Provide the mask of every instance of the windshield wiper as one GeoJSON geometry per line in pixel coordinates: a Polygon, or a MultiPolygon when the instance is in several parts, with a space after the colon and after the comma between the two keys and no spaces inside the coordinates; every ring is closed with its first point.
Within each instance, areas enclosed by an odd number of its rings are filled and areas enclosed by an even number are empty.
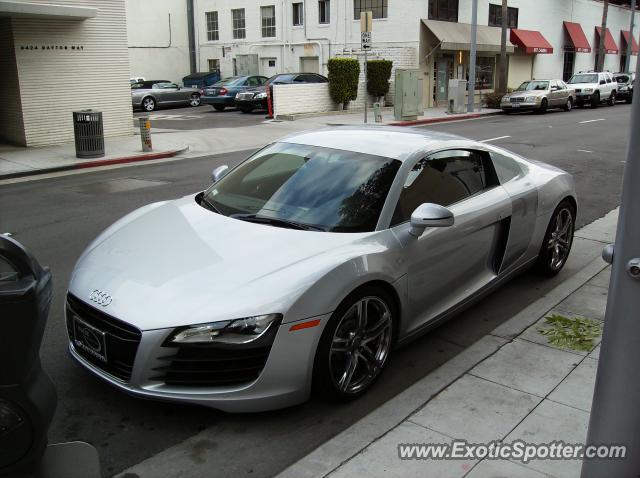
{"type": "Polygon", "coordinates": [[[274,218],[263,216],[259,216],[255,214],[234,214],[229,216],[232,218],[256,223],[272,225],[278,227],[282,227],[294,229],[303,230],[326,231],[324,228],[317,226],[310,225],[284,219],[274,218]]]}
{"type": "Polygon", "coordinates": [[[200,201],[203,206],[207,209],[218,214],[221,214],[219,210],[207,199],[205,194],[203,192],[200,197],[200,201]]]}

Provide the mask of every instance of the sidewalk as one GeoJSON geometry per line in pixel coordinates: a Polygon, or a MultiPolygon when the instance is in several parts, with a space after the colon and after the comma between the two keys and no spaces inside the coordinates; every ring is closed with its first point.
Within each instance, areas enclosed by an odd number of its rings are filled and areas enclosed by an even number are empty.
{"type": "MultiPolygon", "coordinates": [[[[299,117],[295,121],[275,120],[267,120],[259,124],[240,127],[229,127],[194,130],[172,130],[152,129],[153,153],[142,153],[140,137],[136,135],[105,139],[106,157],[95,159],[83,160],[75,157],[75,147],[73,143],[48,147],[30,148],[7,146],[0,146],[0,180],[51,172],[94,167],[172,157],[179,159],[195,158],[213,154],[220,154],[243,150],[257,149],[284,136],[301,131],[337,125],[354,125],[363,124],[363,111],[331,113],[310,117],[299,117]]],[[[497,111],[484,109],[471,115],[448,115],[444,109],[427,109],[424,115],[414,122],[402,122],[402,126],[417,125],[456,120],[472,119],[491,114],[497,111]]],[[[398,124],[393,120],[393,110],[386,108],[383,115],[384,125],[398,124]]],[[[372,111],[369,115],[370,124],[375,124],[372,111]]]]}
{"type": "MultiPolygon", "coordinates": [[[[598,338],[589,352],[552,346],[538,328],[546,326],[544,318],[555,313],[568,317],[581,316],[603,322],[611,268],[597,257],[578,273],[501,325],[471,347],[281,473],[279,478],[372,476],[377,477],[467,477],[471,478],[516,477],[538,478],[545,477],[569,478],[580,476],[581,460],[533,460],[527,463],[504,460],[400,460],[398,444],[450,444],[453,439],[462,439],[472,443],[488,444],[495,440],[506,443],[522,440],[533,445],[561,440],[568,444],[585,443],[600,348],[598,338]]],[[[617,209],[576,233],[576,240],[598,241],[603,245],[613,242],[617,215],[617,209]]]]}

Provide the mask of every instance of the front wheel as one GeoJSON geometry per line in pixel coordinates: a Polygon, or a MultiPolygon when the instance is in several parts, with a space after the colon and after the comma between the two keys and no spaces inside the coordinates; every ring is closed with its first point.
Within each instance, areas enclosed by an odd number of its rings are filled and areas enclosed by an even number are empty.
{"type": "Polygon", "coordinates": [[[201,102],[201,99],[199,94],[192,94],[190,97],[189,103],[191,107],[196,107],[200,106],[201,102]]]}
{"type": "Polygon", "coordinates": [[[596,108],[599,106],[601,101],[599,92],[596,92],[592,98],[591,107],[595,109],[596,108]]]}
{"type": "Polygon", "coordinates": [[[546,232],[536,264],[536,268],[541,274],[549,277],[554,276],[559,273],[564,266],[566,262],[570,252],[573,240],[575,223],[575,210],[573,205],[569,200],[564,200],[558,206],[554,212],[546,232]]]}
{"type": "Polygon", "coordinates": [[[568,112],[572,110],[573,105],[573,101],[571,97],[569,97],[563,109],[568,112]]]}
{"type": "Polygon", "coordinates": [[[142,104],[142,108],[146,111],[150,112],[155,110],[156,108],[156,104],[155,100],[151,97],[147,97],[143,99],[142,104]]]}
{"type": "Polygon", "coordinates": [[[247,114],[252,112],[253,110],[253,108],[252,107],[248,107],[244,106],[246,107],[241,107],[239,108],[241,112],[247,114]]]}
{"type": "Polygon", "coordinates": [[[541,114],[545,114],[548,108],[548,102],[546,98],[543,98],[543,99],[539,108],[538,113],[541,114]]]}
{"type": "Polygon", "coordinates": [[[354,399],[362,395],[373,385],[385,366],[393,343],[393,328],[395,312],[392,298],[385,290],[372,286],[365,286],[352,293],[334,312],[324,330],[316,352],[313,383],[315,389],[335,399],[345,401],[354,399]]]}
{"type": "Polygon", "coordinates": [[[614,92],[612,92],[609,97],[608,101],[608,105],[611,106],[615,106],[616,102],[616,93],[614,92]]]}

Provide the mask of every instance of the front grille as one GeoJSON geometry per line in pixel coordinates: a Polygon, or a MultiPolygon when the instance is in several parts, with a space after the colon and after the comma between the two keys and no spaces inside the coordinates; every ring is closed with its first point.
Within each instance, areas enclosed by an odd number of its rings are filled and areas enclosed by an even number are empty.
{"type": "Polygon", "coordinates": [[[574,91],[577,93],[581,93],[582,91],[582,89],[575,89],[574,91]]]}
{"type": "Polygon", "coordinates": [[[238,99],[244,100],[248,100],[253,98],[255,94],[251,93],[240,93],[236,96],[238,96],[238,99]]]}
{"type": "Polygon", "coordinates": [[[512,103],[519,103],[524,102],[525,98],[523,97],[512,97],[511,100],[512,103]]]}
{"type": "Polygon", "coordinates": [[[149,379],[163,382],[168,385],[181,386],[203,387],[236,385],[249,383],[257,379],[265,366],[272,345],[254,348],[217,348],[208,346],[184,346],[178,347],[175,355],[166,356],[159,359],[167,364],[152,369],[158,374],[149,379]]]}
{"type": "Polygon", "coordinates": [[[136,328],[110,316],[83,302],[71,294],[68,294],[66,303],[67,311],[66,325],[70,340],[74,342],[73,319],[74,315],[95,328],[105,333],[106,353],[107,361],[105,362],[91,355],[79,347],[75,347],[76,352],[91,364],[118,379],[126,382],[130,380],[136,353],[141,339],[141,332],[136,328]]]}

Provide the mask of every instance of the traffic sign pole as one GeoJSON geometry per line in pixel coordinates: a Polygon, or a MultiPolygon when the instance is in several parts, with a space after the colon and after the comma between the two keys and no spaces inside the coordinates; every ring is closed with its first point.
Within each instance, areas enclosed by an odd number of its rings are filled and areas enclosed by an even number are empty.
{"type": "Polygon", "coordinates": [[[368,51],[371,47],[372,16],[372,12],[361,12],[360,22],[361,24],[361,47],[364,52],[364,79],[365,83],[364,114],[364,123],[368,123],[368,97],[367,93],[368,71],[368,51]]]}

